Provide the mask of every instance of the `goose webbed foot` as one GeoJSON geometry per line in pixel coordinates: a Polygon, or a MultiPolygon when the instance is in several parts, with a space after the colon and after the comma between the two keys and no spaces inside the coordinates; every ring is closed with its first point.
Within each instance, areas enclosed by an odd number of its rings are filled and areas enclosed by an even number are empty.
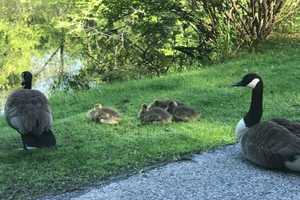
{"type": "Polygon", "coordinates": [[[24,136],[22,134],[21,138],[22,140],[23,150],[28,151],[28,149],[24,140],[24,136]]]}

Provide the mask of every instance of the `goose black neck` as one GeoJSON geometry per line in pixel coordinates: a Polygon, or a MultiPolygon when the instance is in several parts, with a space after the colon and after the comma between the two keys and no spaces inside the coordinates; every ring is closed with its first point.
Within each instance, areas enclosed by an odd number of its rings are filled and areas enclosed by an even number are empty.
{"type": "Polygon", "coordinates": [[[32,82],[30,81],[26,81],[23,86],[24,89],[32,89],[32,82]]]}
{"type": "Polygon", "coordinates": [[[263,83],[261,79],[258,84],[256,86],[252,91],[251,103],[250,108],[244,119],[247,128],[255,125],[260,122],[263,112],[263,83]]]}

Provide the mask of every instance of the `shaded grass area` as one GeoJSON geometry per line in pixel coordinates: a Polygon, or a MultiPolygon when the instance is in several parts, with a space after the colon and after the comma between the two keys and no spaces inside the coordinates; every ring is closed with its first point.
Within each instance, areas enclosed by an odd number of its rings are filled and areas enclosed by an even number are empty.
{"type": "Polygon", "coordinates": [[[21,147],[20,137],[16,132],[7,126],[3,118],[0,118],[0,199],[31,199],[46,194],[53,194],[73,190],[85,184],[99,181],[106,178],[131,171],[136,171],[151,164],[175,160],[186,154],[204,151],[217,146],[235,142],[233,130],[236,123],[248,109],[250,98],[250,91],[230,87],[231,83],[238,81],[246,72],[257,72],[264,78],[265,88],[264,119],[278,116],[293,119],[300,119],[300,56],[300,44],[298,37],[294,38],[287,38],[273,39],[259,48],[257,52],[241,52],[239,57],[214,66],[210,66],[194,71],[157,78],[119,83],[99,87],[88,91],[78,91],[74,93],[65,93],[59,92],[52,95],[50,100],[54,116],[54,130],[57,136],[58,144],[57,150],[37,150],[26,152],[16,149],[21,147]],[[154,99],[163,99],[166,98],[175,98],[188,104],[201,112],[202,116],[198,121],[187,123],[176,123],[164,125],[153,125],[141,126],[137,118],[137,113],[142,103],[149,103],[154,99]],[[114,107],[122,113],[123,119],[120,125],[113,126],[96,124],[88,121],[85,116],[87,110],[94,104],[99,102],[108,106],[114,107]]]}

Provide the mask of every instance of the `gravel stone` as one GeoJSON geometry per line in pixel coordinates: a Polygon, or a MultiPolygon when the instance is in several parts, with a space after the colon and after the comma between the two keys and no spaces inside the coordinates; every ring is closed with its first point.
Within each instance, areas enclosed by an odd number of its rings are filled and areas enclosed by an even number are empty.
{"type": "Polygon", "coordinates": [[[95,187],[80,193],[70,193],[54,197],[49,197],[41,200],[65,200],[69,199],[74,200],[235,200],[300,200],[300,174],[266,170],[253,165],[241,157],[239,145],[230,145],[221,149],[193,156],[192,160],[188,161],[182,161],[168,164],[164,166],[147,171],[141,174],[134,175],[125,179],[112,182],[105,185],[95,187]]]}

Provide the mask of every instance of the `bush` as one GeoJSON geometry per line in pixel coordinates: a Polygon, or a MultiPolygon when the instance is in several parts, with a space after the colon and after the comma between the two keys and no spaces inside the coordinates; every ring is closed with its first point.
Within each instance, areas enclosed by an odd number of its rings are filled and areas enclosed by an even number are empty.
{"type": "Polygon", "coordinates": [[[247,0],[242,1],[238,0],[226,0],[226,5],[228,9],[226,13],[227,18],[235,28],[236,31],[239,35],[239,39],[240,41],[249,45],[255,44],[266,39],[270,35],[274,28],[276,24],[282,23],[294,16],[298,9],[300,4],[300,0],[247,0]]]}

